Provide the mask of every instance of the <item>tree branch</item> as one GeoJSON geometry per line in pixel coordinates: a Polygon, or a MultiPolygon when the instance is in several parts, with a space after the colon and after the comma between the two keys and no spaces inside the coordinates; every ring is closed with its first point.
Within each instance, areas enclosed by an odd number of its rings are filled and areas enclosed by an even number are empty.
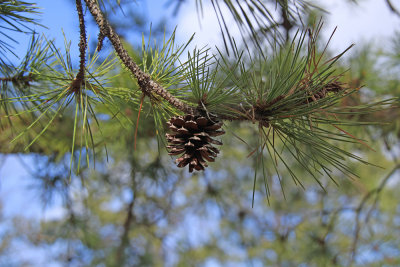
{"type": "Polygon", "coordinates": [[[132,223],[136,221],[135,215],[133,212],[133,210],[136,198],[136,184],[135,173],[132,169],[131,175],[132,181],[132,188],[131,186],[132,193],[132,198],[128,205],[126,209],[126,217],[123,226],[123,231],[121,235],[120,242],[116,252],[116,264],[123,266],[124,264],[125,255],[124,257],[124,251],[129,241],[129,233],[131,226],[132,223]]]}
{"type": "MultiPolygon", "coordinates": [[[[288,109],[282,105],[279,105],[279,101],[283,100],[289,95],[293,94],[293,92],[286,95],[280,95],[275,98],[269,102],[265,103],[258,103],[255,105],[251,105],[235,107],[225,107],[238,115],[225,115],[217,114],[218,118],[222,120],[231,120],[229,121],[238,120],[249,120],[254,122],[258,121],[259,122],[268,124],[268,117],[273,117],[276,111],[288,111],[288,109]]],[[[298,103],[298,106],[306,105],[312,102],[317,101],[326,97],[328,93],[337,93],[348,88],[338,81],[334,81],[327,84],[319,90],[312,92],[307,92],[307,85],[298,88],[297,90],[303,90],[305,95],[304,101],[298,103]]]]}
{"type": "Polygon", "coordinates": [[[76,0],[76,6],[79,19],[80,35],[79,49],[80,55],[80,61],[79,70],[77,74],[70,87],[71,92],[76,93],[80,92],[82,84],[84,83],[85,66],[85,62],[86,56],[85,54],[87,46],[86,35],[85,25],[83,11],[81,0],[76,0]]]}
{"type": "Polygon", "coordinates": [[[29,86],[33,79],[32,77],[32,73],[30,73],[27,75],[23,75],[23,73],[19,73],[19,74],[9,77],[0,77],[0,83],[5,83],[10,82],[14,84],[22,84],[25,86],[29,86]]]}
{"type": "Polygon", "coordinates": [[[116,263],[119,264],[124,262],[124,250],[129,240],[128,236],[131,224],[134,219],[133,209],[134,205],[135,197],[134,195],[126,210],[127,211],[127,215],[123,226],[123,232],[121,236],[120,244],[117,249],[116,256],[116,263]]]}
{"type": "Polygon", "coordinates": [[[101,34],[108,37],[114,48],[118,56],[126,67],[127,67],[136,78],[141,89],[145,95],[150,96],[154,93],[164,99],[169,103],[178,109],[186,113],[194,113],[195,109],[173,96],[164,88],[160,85],[151,79],[149,75],[141,70],[138,66],[129,55],[118,36],[114,30],[106,19],[103,15],[95,0],[85,0],[86,5],[91,13],[100,29],[101,34]]]}
{"type": "Polygon", "coordinates": [[[76,5],[79,18],[80,36],[79,48],[80,54],[80,66],[79,71],[77,75],[77,79],[79,79],[83,80],[84,78],[85,58],[85,52],[87,47],[86,36],[85,25],[83,12],[81,0],[76,0],[76,5]]]}
{"type": "Polygon", "coordinates": [[[400,13],[394,6],[391,2],[390,0],[386,0],[386,2],[390,10],[398,16],[400,16],[400,13]]]}
{"type": "Polygon", "coordinates": [[[98,39],[97,50],[98,52],[101,51],[101,50],[103,46],[103,42],[105,38],[104,34],[100,31],[98,35],[98,39]]]}
{"type": "Polygon", "coordinates": [[[290,21],[289,16],[288,5],[287,0],[286,0],[282,2],[279,2],[281,9],[281,13],[283,21],[279,24],[284,28],[285,32],[285,43],[289,43],[290,39],[290,31],[293,27],[293,23],[290,21]]]}

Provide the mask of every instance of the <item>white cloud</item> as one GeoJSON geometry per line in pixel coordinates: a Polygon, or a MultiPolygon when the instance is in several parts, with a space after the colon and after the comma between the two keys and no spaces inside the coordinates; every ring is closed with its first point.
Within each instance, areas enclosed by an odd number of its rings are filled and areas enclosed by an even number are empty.
{"type": "MultiPolygon", "coordinates": [[[[216,46],[222,47],[223,45],[219,23],[212,5],[209,1],[203,1],[203,15],[198,15],[196,8],[195,1],[191,1],[190,3],[185,4],[180,12],[177,31],[177,38],[180,44],[187,41],[194,32],[195,34],[195,38],[193,44],[189,49],[193,49],[194,47],[201,48],[205,46],[212,48],[216,46]]],[[[223,5],[220,5],[225,15],[226,14],[225,18],[227,25],[232,25],[231,32],[234,36],[239,36],[239,32],[233,19],[223,5]]]]}
{"type": "MultiPolygon", "coordinates": [[[[400,18],[393,14],[383,0],[367,0],[359,1],[359,4],[357,5],[343,1],[333,0],[325,0],[323,3],[324,7],[330,12],[329,17],[328,25],[329,30],[333,30],[335,26],[339,26],[333,38],[331,48],[335,49],[335,51],[342,51],[352,43],[359,44],[363,43],[366,41],[377,41],[378,44],[382,44],[382,42],[387,42],[389,39],[400,25],[400,18]]],[[[325,31],[327,37],[329,31],[325,31]]]]}

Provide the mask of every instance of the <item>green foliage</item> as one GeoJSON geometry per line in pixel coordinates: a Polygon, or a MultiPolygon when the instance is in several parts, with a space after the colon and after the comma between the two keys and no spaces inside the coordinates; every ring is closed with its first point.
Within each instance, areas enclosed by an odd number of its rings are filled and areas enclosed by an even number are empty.
{"type": "MultiPolygon", "coordinates": [[[[5,76],[1,81],[0,103],[2,111],[8,116],[11,116],[11,114],[20,112],[21,106],[25,109],[29,109],[29,104],[25,101],[18,101],[31,93],[35,90],[39,89],[40,85],[39,84],[44,78],[40,75],[36,75],[47,71],[44,62],[51,60],[52,54],[51,56],[50,48],[46,41],[42,38],[38,38],[36,35],[32,35],[28,50],[18,67],[13,67],[9,66],[1,69],[1,73],[5,76]]],[[[11,123],[10,118],[7,122],[11,123]]]]}
{"type": "Polygon", "coordinates": [[[17,41],[12,37],[10,32],[33,33],[33,29],[32,26],[39,25],[37,18],[34,18],[35,15],[39,14],[38,8],[36,4],[27,2],[19,1],[6,1],[0,1],[0,20],[3,25],[0,25],[0,34],[7,40],[0,40],[0,68],[1,72],[9,70],[7,69],[13,66],[8,60],[7,53],[10,53],[17,57],[18,57],[14,52],[13,46],[9,43],[17,43],[17,41]]]}
{"type": "Polygon", "coordinates": [[[149,74],[153,80],[161,84],[166,88],[170,88],[173,90],[177,85],[181,83],[181,74],[185,69],[184,65],[177,66],[176,63],[188,45],[192,42],[194,35],[184,44],[176,47],[175,40],[176,27],[167,41],[164,32],[164,36],[162,46],[155,44],[154,48],[151,42],[151,32],[150,32],[147,44],[147,46],[144,40],[144,35],[142,38],[142,67],[143,71],[149,74]]]}
{"type": "MultiPolygon", "coordinates": [[[[13,77],[17,77],[12,82],[12,88],[2,87],[5,97],[1,101],[7,118],[32,113],[34,120],[10,142],[14,142],[33,128],[36,124],[40,124],[42,128],[29,143],[25,146],[24,150],[28,150],[30,146],[34,144],[56,119],[68,111],[73,102],[74,123],[73,127],[71,153],[73,154],[76,149],[75,145],[76,141],[82,147],[94,149],[94,145],[90,120],[97,121],[93,105],[100,102],[112,112],[115,107],[114,101],[115,93],[118,89],[114,88],[109,91],[107,85],[113,77],[107,74],[115,67],[116,61],[110,56],[99,62],[99,56],[96,50],[92,56],[89,52],[85,71],[87,79],[81,84],[77,84],[75,76],[77,71],[73,66],[70,54],[70,43],[65,39],[66,50],[64,55],[51,41],[33,38],[30,46],[30,50],[13,77]],[[20,102],[25,110],[20,111],[20,102]],[[80,137],[77,141],[78,131],[80,137]],[[24,83],[21,87],[21,79],[24,83]],[[9,108],[10,103],[13,109],[9,108]],[[10,113],[11,109],[15,113],[10,113]],[[8,96],[13,93],[12,97],[8,96]]],[[[87,163],[89,163],[89,155],[87,152],[86,157],[87,163]]],[[[71,168],[73,167],[71,157],[71,168]]],[[[79,162],[77,168],[79,172],[79,162]]]]}
{"type": "MultiPolygon", "coordinates": [[[[226,110],[226,106],[235,105],[239,103],[240,94],[239,95],[235,86],[231,87],[231,75],[224,73],[224,66],[219,63],[215,56],[210,56],[208,50],[194,50],[192,54],[188,53],[188,61],[185,63],[188,67],[185,74],[189,98],[193,105],[197,105],[199,109],[203,109],[209,112],[228,115],[230,110],[226,110]]],[[[239,63],[240,58],[231,68],[236,68],[239,63]]]]}
{"type": "MultiPolygon", "coordinates": [[[[99,65],[97,51],[91,56],[88,50],[88,58],[81,58],[80,63],[87,61],[85,69],[73,69],[69,44],[65,43],[67,53],[63,54],[50,40],[41,51],[42,42],[37,42],[38,52],[29,54],[32,62],[25,61],[22,75],[27,72],[28,79],[36,79],[40,87],[51,89],[26,92],[15,97],[2,99],[2,103],[26,103],[23,111],[14,110],[16,114],[35,113],[35,118],[29,126],[14,138],[14,141],[29,131],[39,122],[44,123],[42,129],[25,148],[28,149],[48,128],[57,116],[73,103],[75,115],[71,151],[72,156],[77,145],[93,152],[95,145],[91,128],[92,119],[101,134],[101,128],[96,117],[96,106],[101,102],[108,110],[108,115],[119,119],[120,99],[138,104],[138,115],[135,136],[139,126],[140,112],[146,97],[150,99],[151,115],[154,119],[159,140],[163,141],[164,122],[172,115],[180,112],[179,107],[170,104],[179,101],[199,112],[230,120],[248,120],[260,124],[258,147],[251,154],[257,151],[256,162],[261,163],[260,158],[265,148],[276,163],[277,157],[290,169],[279,149],[288,150],[290,157],[302,164],[309,174],[318,180],[314,173],[330,175],[329,165],[349,175],[353,175],[342,161],[347,157],[362,160],[348,152],[330,144],[328,140],[364,143],[336,125],[346,124],[338,118],[334,106],[339,100],[351,93],[340,85],[334,64],[344,53],[330,59],[323,58],[326,48],[318,55],[317,40],[322,24],[318,24],[313,31],[297,33],[291,43],[274,45],[274,50],[267,58],[263,53],[246,58],[235,46],[234,63],[222,53],[209,56],[208,49],[194,50],[193,54],[188,53],[188,60],[181,60],[184,51],[193,39],[193,35],[184,45],[175,47],[175,29],[167,40],[164,34],[162,45],[151,46],[151,33],[146,46],[143,36],[142,45],[141,70],[155,83],[168,90],[168,97],[158,91],[151,92],[142,81],[138,83],[142,93],[137,90],[131,91],[106,85],[113,77],[106,74],[115,67],[116,61],[107,58],[99,65]],[[275,136],[282,144],[282,148],[278,149],[275,143],[275,136]],[[334,127],[334,131],[327,129],[324,124],[334,127]],[[28,63],[32,69],[25,70],[28,63]],[[272,141],[269,135],[272,129],[272,141]],[[310,148],[305,151],[302,147],[310,148]]],[[[230,9],[236,21],[242,26],[245,20],[251,30],[256,28],[247,17],[244,21],[236,9],[230,9]]],[[[301,180],[291,171],[289,171],[295,182],[301,185],[301,180]]],[[[288,3],[280,3],[284,11],[288,12],[288,3]]],[[[90,163],[89,153],[86,153],[86,164],[90,163]]],[[[141,79],[139,74],[134,72],[135,79],[141,79]]],[[[227,6],[236,8],[229,0],[227,6]]],[[[5,107],[7,117],[12,116],[5,107]]],[[[122,61],[126,65],[126,60],[119,55],[122,61]]],[[[238,8],[243,12],[243,7],[239,4],[238,8]]],[[[248,5],[258,5],[254,1],[248,5]]],[[[71,156],[71,169],[73,161],[71,156]]]]}

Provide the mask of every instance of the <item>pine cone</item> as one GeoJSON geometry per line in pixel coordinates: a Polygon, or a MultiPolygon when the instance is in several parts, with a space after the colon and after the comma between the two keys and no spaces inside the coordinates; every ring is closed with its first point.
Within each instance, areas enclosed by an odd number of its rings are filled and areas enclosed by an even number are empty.
{"type": "Polygon", "coordinates": [[[182,168],[189,164],[189,172],[204,170],[208,166],[206,162],[214,162],[215,158],[219,152],[219,150],[211,144],[222,145],[222,142],[213,139],[212,137],[218,136],[226,133],[222,130],[219,130],[223,123],[213,118],[209,118],[199,115],[190,115],[173,117],[167,123],[172,133],[165,135],[169,144],[167,147],[169,150],[169,155],[181,155],[176,161],[177,166],[182,168]]]}

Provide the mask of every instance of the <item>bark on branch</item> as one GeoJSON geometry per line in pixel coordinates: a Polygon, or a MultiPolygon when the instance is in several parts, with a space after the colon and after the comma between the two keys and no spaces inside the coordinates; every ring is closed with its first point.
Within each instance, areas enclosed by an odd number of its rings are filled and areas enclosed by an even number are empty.
{"type": "Polygon", "coordinates": [[[80,35],[79,49],[80,55],[80,61],[79,70],[75,78],[72,82],[70,88],[70,92],[73,93],[80,93],[81,91],[82,85],[84,82],[85,77],[85,73],[86,47],[87,49],[86,33],[84,17],[82,5],[81,0],[76,0],[76,6],[79,19],[80,35]]]}
{"type": "Polygon", "coordinates": [[[149,96],[155,94],[163,98],[169,103],[178,109],[186,113],[193,113],[195,110],[191,107],[185,103],[170,94],[167,90],[157,83],[151,79],[151,77],[146,73],[142,71],[129,55],[122,43],[117,34],[103,15],[95,0],[84,0],[90,12],[91,13],[100,29],[101,34],[105,36],[109,39],[115,50],[118,56],[124,64],[136,78],[140,87],[144,94],[149,96]]]}

